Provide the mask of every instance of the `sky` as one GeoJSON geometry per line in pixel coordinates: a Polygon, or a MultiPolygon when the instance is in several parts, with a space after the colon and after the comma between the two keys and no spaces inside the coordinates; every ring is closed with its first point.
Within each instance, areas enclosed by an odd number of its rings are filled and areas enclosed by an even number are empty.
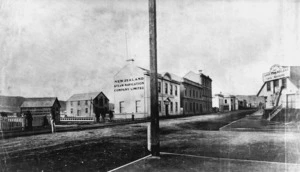
{"type": "MultiPolygon", "coordinates": [[[[67,100],[72,94],[99,91],[103,91],[109,98],[113,100],[113,76],[127,63],[125,59],[134,58],[136,66],[149,68],[149,33],[148,0],[4,0],[0,0],[0,95],[32,97],[49,96],[55,96],[62,100],[67,100]]],[[[157,16],[158,72],[170,72],[182,77],[190,71],[197,72],[201,70],[212,79],[213,93],[220,93],[247,95],[256,95],[263,83],[261,74],[268,71],[273,64],[300,66],[299,36],[300,6],[297,1],[289,0],[195,0],[157,0],[157,16]]]]}

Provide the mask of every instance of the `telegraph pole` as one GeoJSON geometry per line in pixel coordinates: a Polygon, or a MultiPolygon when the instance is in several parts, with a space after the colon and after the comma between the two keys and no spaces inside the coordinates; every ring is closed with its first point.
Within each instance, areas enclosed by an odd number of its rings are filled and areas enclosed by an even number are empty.
{"type": "Polygon", "coordinates": [[[159,133],[159,122],[158,101],[158,91],[157,70],[157,41],[156,36],[157,38],[156,21],[156,0],[149,0],[149,33],[150,39],[149,37],[150,45],[150,88],[151,116],[151,122],[150,126],[151,140],[150,138],[151,144],[151,152],[152,156],[159,156],[160,154],[159,133]]]}

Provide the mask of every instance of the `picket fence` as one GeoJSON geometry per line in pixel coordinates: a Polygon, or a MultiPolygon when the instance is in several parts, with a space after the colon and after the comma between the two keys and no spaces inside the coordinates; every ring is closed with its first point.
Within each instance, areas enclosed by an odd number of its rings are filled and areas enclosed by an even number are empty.
{"type": "MultiPolygon", "coordinates": [[[[0,131],[18,130],[24,130],[25,126],[27,126],[27,121],[25,117],[21,117],[10,116],[6,117],[0,117],[0,131]]],[[[37,127],[45,125],[45,119],[45,115],[42,115],[38,116],[33,116],[32,125],[33,127],[37,127]]],[[[48,124],[50,123],[50,119],[49,121],[50,115],[48,115],[46,116],[47,118],[48,124]]]]}

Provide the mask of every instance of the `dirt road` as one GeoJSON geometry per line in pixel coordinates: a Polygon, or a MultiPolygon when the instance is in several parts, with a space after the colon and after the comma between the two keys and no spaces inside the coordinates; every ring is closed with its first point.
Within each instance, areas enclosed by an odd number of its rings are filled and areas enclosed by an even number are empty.
{"type": "MultiPolygon", "coordinates": [[[[117,167],[142,157],[148,154],[146,147],[146,123],[136,124],[100,129],[39,135],[26,137],[13,138],[0,141],[0,165],[1,171],[16,171],[20,170],[25,171],[106,171],[117,167]]],[[[219,127],[223,126],[250,113],[245,111],[231,113],[210,115],[164,120],[160,122],[161,134],[161,151],[167,152],[191,154],[204,156],[259,160],[281,162],[300,163],[299,155],[300,149],[299,133],[295,133],[233,132],[217,131],[219,127]]]]}

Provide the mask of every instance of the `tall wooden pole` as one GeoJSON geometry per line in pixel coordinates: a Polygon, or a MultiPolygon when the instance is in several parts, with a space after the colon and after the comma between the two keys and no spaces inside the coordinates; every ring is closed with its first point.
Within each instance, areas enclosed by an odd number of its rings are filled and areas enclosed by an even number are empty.
{"type": "Polygon", "coordinates": [[[156,39],[157,35],[156,26],[156,0],[149,0],[149,26],[150,40],[149,38],[150,44],[150,91],[151,99],[150,97],[151,107],[151,126],[150,124],[151,130],[151,152],[152,156],[159,156],[160,152],[159,137],[159,123],[158,102],[158,91],[157,70],[157,43],[156,39]]]}

